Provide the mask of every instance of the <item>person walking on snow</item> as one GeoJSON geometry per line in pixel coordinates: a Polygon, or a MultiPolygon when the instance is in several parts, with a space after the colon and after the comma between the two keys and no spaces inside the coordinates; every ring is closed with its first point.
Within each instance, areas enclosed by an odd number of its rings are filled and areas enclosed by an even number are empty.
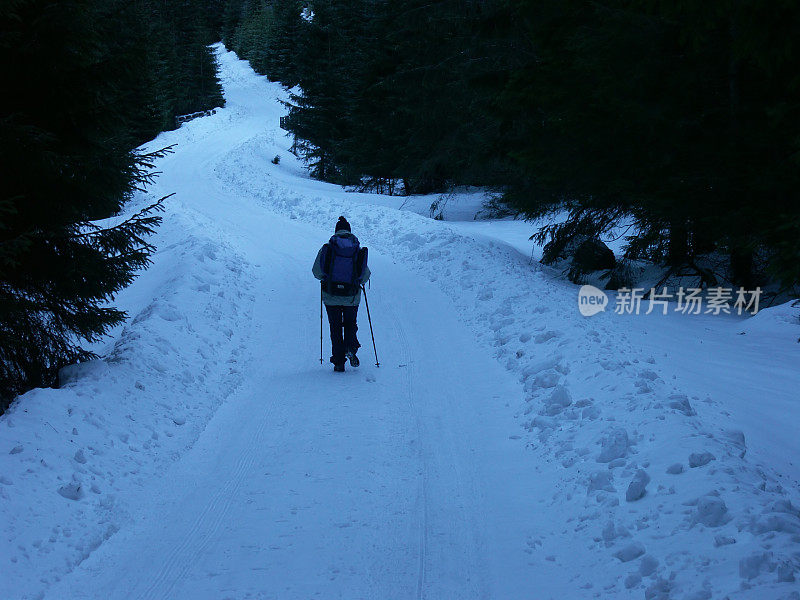
{"type": "Polygon", "coordinates": [[[325,305],[330,327],[332,354],[330,361],[334,366],[334,371],[342,373],[345,369],[345,359],[349,360],[351,367],[358,367],[360,363],[356,355],[360,345],[357,338],[357,312],[361,297],[361,286],[369,280],[370,271],[367,265],[367,247],[361,248],[358,239],[351,232],[351,226],[344,217],[340,216],[335,226],[335,232],[328,242],[319,250],[312,269],[313,274],[321,283],[322,300],[325,305]]]}

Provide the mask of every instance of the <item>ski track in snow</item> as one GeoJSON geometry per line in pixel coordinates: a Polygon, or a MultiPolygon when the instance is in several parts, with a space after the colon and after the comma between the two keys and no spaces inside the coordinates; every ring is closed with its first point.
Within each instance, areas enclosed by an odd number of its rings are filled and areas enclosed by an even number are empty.
{"type": "MultiPolygon", "coordinates": [[[[562,598],[799,599],[800,527],[798,471],[769,463],[774,451],[752,445],[726,409],[726,398],[700,392],[674,368],[678,347],[646,344],[642,333],[619,315],[578,316],[575,287],[530,264],[507,244],[465,236],[450,225],[381,205],[383,200],[306,179],[277,123],[286,93],[223,49],[218,49],[227,107],[158,137],[148,148],[177,143],[176,151],[159,162],[160,179],[139,205],[172,191],[152,267],[118,299],[132,317],[102,352],[104,359],[66,369],[63,389],[29,391],[0,420],[1,598],[562,598]],[[370,252],[375,279],[368,292],[382,368],[372,368],[365,310],[361,316],[362,368],[333,380],[328,365],[316,366],[318,289],[309,272],[314,255],[341,213],[370,252]]],[[[695,347],[694,361],[706,359],[695,347]]]]}

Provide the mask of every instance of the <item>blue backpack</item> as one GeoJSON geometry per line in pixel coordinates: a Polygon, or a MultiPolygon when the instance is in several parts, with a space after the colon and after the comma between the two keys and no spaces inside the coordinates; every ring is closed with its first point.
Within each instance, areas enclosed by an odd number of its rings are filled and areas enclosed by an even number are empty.
{"type": "Polygon", "coordinates": [[[322,289],[329,294],[336,296],[353,296],[358,292],[362,275],[367,262],[367,247],[361,248],[358,240],[353,234],[333,235],[327,244],[323,245],[321,260],[321,264],[324,276],[322,283],[322,289]]]}

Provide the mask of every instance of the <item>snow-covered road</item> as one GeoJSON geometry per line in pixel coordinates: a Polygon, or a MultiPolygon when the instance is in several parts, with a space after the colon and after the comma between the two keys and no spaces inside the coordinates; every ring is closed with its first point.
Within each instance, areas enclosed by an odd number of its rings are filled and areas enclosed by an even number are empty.
{"type": "Polygon", "coordinates": [[[505,576],[524,567],[523,553],[510,542],[518,524],[511,518],[534,493],[524,489],[525,456],[520,443],[507,440],[512,423],[502,423],[502,399],[520,392],[509,372],[481,356],[448,309],[447,300],[430,284],[415,282],[388,261],[375,259],[374,266],[384,283],[371,294],[384,367],[377,371],[365,355],[363,369],[336,375],[316,362],[319,339],[316,298],[309,283],[309,260],[320,236],[307,228],[264,217],[240,222],[240,231],[281,230],[291,241],[274,244],[262,237],[251,257],[262,266],[255,271],[255,289],[260,291],[247,353],[240,356],[246,383],[224,403],[188,453],[170,469],[131,524],[98,549],[49,598],[96,598],[482,598],[498,585],[518,598],[520,578],[505,576]],[[458,361],[446,359],[454,344],[461,348],[458,361]],[[514,479],[520,482],[510,495],[505,488],[514,479]],[[415,303],[415,295],[424,293],[425,303],[415,303]]]}
{"type": "MultiPolygon", "coordinates": [[[[445,224],[387,206],[387,201],[308,179],[278,125],[285,93],[219,47],[227,108],[158,137],[149,147],[177,146],[159,165],[161,177],[139,204],[171,192],[153,266],[118,299],[133,317],[101,351],[105,359],[67,370],[63,389],[30,391],[0,418],[0,495],[2,514],[0,597],[63,599],[373,599],[798,598],[800,523],[796,461],[780,458],[783,445],[797,451],[795,391],[800,383],[786,345],[764,409],[776,428],[778,407],[790,417],[771,446],[764,426],[750,426],[737,412],[764,372],[726,380],[722,366],[710,367],[702,387],[695,372],[706,348],[682,352],[692,328],[647,319],[648,327],[607,313],[586,320],[577,313],[575,288],[532,266],[512,247],[486,237],[472,238],[445,224]],[[374,282],[368,292],[381,368],[373,364],[365,311],[360,313],[361,368],[337,375],[319,361],[319,289],[309,270],[318,247],[326,241],[339,214],[346,214],[369,253],[374,282]]],[[[723,328],[706,337],[721,353],[737,334],[723,328]]]]}
{"type": "Polygon", "coordinates": [[[497,410],[522,391],[512,375],[477,349],[440,291],[375,253],[371,261],[381,283],[369,291],[383,368],[371,367],[366,314],[362,317],[363,368],[339,375],[319,365],[318,288],[309,267],[324,237],[318,229],[284,219],[214,190],[213,171],[190,152],[179,149],[163,167],[162,187],[184,189],[203,181],[204,197],[185,200],[208,219],[206,230],[230,241],[254,268],[251,274],[255,298],[246,347],[236,358],[244,381],[218,410],[189,452],[171,467],[137,510],[131,525],[113,536],[47,595],[53,598],[495,598],[488,590],[506,589],[502,597],[518,597],[525,581],[508,573],[523,570],[525,554],[511,542],[519,524],[513,516],[532,498],[522,443],[507,439],[515,424],[508,411],[497,410]]]}

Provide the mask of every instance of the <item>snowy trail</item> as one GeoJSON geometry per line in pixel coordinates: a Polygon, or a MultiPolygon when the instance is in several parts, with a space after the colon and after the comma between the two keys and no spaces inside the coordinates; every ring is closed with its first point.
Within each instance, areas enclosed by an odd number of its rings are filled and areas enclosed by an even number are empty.
{"type": "Polygon", "coordinates": [[[300,249],[293,260],[276,256],[262,240],[260,256],[249,256],[271,266],[260,270],[254,290],[264,290],[253,318],[253,346],[245,384],[217,413],[189,453],[171,469],[131,527],[113,536],[47,597],[168,598],[274,597],[285,598],[496,598],[497,586],[521,585],[519,578],[491,572],[521,561],[504,555],[523,555],[498,534],[512,535],[510,521],[504,527],[484,518],[486,513],[515,514],[520,497],[496,487],[487,507],[481,491],[499,453],[518,470],[525,468],[520,446],[501,434],[513,425],[491,416],[501,396],[519,392],[509,373],[468,348],[473,343],[448,311],[447,300],[429,284],[420,284],[387,261],[374,258],[375,268],[390,287],[372,293],[384,367],[379,370],[367,366],[339,377],[316,365],[317,331],[306,326],[316,307],[314,293],[297,291],[308,287],[308,249],[319,243],[318,235],[282,222],[300,249]],[[441,360],[453,343],[465,348],[457,363],[441,360]],[[407,294],[422,287],[427,301],[422,306],[407,294]]]}
{"type": "Polygon", "coordinates": [[[513,514],[520,499],[516,493],[491,494],[488,507],[483,499],[499,452],[506,452],[503,461],[521,472],[526,466],[521,442],[507,440],[513,419],[494,416],[503,396],[520,395],[519,385],[511,374],[480,353],[439,290],[373,252],[372,265],[382,284],[370,291],[383,369],[370,366],[367,320],[362,315],[363,369],[339,376],[318,365],[318,288],[310,276],[310,262],[328,233],[278,217],[235,197],[213,181],[214,168],[229,152],[251,136],[262,114],[256,113],[215,137],[211,153],[205,140],[181,145],[162,164],[158,190],[203,190],[202,196],[179,193],[180,213],[202,224],[206,234],[232,244],[247,264],[255,265],[251,288],[255,298],[247,348],[238,357],[244,383],[215,414],[189,452],[167,472],[128,526],[98,548],[69,577],[49,591],[47,598],[312,598],[497,598],[497,585],[516,587],[523,582],[505,572],[509,564],[520,566],[523,554],[505,538],[519,525],[506,520],[504,528],[486,520],[485,513],[513,514]],[[449,360],[453,344],[460,348],[457,361],[449,360]]]}
{"type": "Polygon", "coordinates": [[[227,108],[159,136],[150,149],[176,143],[175,152],[160,161],[157,185],[137,203],[171,192],[153,266],[118,298],[132,318],[101,351],[105,359],[67,369],[63,389],[30,391],[0,419],[0,507],[3,513],[0,565],[12,565],[0,582],[0,598],[95,599],[512,599],[633,598],[662,599],[798,599],[800,471],[795,463],[798,374],[792,345],[773,365],[761,359],[751,375],[725,349],[743,338],[711,322],[695,345],[686,344],[701,328],[688,321],[627,320],[608,313],[584,320],[577,312],[574,286],[555,279],[509,245],[389,206],[385,198],[348,192],[307,178],[278,125],[285,90],[258,77],[231,53],[218,49],[227,108]],[[374,285],[368,291],[381,367],[374,368],[364,308],[359,317],[362,368],[334,375],[328,363],[319,366],[319,291],[309,267],[339,214],[346,214],[363,244],[369,246],[374,285]],[[769,373],[763,423],[749,400],[769,373]],[[650,481],[631,496],[636,479],[650,481]]]}

